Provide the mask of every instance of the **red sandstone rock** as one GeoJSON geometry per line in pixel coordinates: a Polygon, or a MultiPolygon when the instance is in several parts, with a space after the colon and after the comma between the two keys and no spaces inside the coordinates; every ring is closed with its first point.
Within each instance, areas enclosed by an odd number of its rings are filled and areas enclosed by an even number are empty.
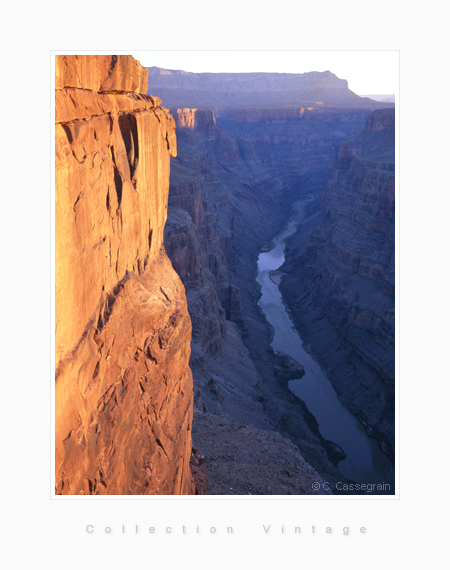
{"type": "Polygon", "coordinates": [[[110,55],[62,55],[56,56],[55,81],[55,89],[61,89],[67,87],[73,87],[78,89],[107,92],[112,91],[146,93],[148,85],[148,70],[141,66],[139,62],[129,55],[122,56],[110,55]]]}
{"type": "Polygon", "coordinates": [[[146,71],[131,56],[56,56],[56,123],[55,131],[56,243],[55,266],[56,354],[55,485],[57,494],[194,494],[194,486],[190,470],[192,409],[192,376],[189,367],[191,328],[183,286],[164,251],[163,232],[167,214],[170,156],[176,156],[175,124],[168,112],[159,107],[159,99],[126,91],[146,92],[146,71]]]}
{"type": "Polygon", "coordinates": [[[200,109],[182,108],[170,108],[170,112],[173,116],[175,120],[177,128],[192,130],[202,130],[208,132],[216,127],[216,122],[214,112],[208,109],[204,110],[200,109]]]}

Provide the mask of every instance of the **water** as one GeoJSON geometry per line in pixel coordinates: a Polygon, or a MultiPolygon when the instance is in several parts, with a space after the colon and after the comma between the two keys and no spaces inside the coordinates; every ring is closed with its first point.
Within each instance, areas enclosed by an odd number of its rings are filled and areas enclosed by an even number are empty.
{"type": "MultiPolygon", "coordinates": [[[[271,251],[260,253],[258,260],[258,281],[262,288],[262,296],[259,303],[265,314],[267,319],[274,328],[273,349],[289,355],[305,368],[305,375],[300,379],[288,381],[290,390],[304,401],[309,410],[316,418],[320,432],[324,438],[339,444],[348,457],[337,464],[341,472],[348,478],[361,483],[390,483],[390,494],[394,488],[393,464],[381,450],[376,441],[368,436],[362,425],[352,413],[340,402],[332,385],[324,375],[319,365],[305,350],[302,342],[284,306],[279,288],[270,278],[270,272],[279,268],[284,262],[285,239],[294,233],[298,222],[292,219],[286,228],[272,241],[275,245],[271,251]]],[[[301,218],[302,209],[300,204],[299,214],[301,218]]]]}

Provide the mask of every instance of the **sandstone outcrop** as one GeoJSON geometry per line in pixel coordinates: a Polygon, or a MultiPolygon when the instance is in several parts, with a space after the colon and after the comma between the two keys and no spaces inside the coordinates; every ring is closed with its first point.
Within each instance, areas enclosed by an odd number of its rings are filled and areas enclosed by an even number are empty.
{"type": "Polygon", "coordinates": [[[56,56],[56,159],[55,174],[56,196],[55,218],[56,253],[55,257],[56,367],[55,404],[55,493],[63,494],[193,494],[195,490],[189,464],[192,450],[191,433],[193,396],[191,371],[189,367],[191,328],[183,285],[166,255],[163,240],[168,201],[170,157],[176,155],[175,123],[167,110],[159,106],[159,99],[147,95],[147,71],[130,56],[56,56]]]}
{"type": "Polygon", "coordinates": [[[169,108],[170,114],[174,117],[177,127],[191,130],[198,129],[207,132],[213,130],[216,125],[215,115],[213,111],[209,109],[204,110],[200,109],[182,108],[175,108],[169,108]]]}
{"type": "Polygon", "coordinates": [[[55,72],[55,86],[57,90],[70,87],[97,92],[134,92],[146,94],[148,85],[148,71],[139,62],[129,55],[98,55],[94,56],[88,55],[62,55],[57,57],[55,72]]]}

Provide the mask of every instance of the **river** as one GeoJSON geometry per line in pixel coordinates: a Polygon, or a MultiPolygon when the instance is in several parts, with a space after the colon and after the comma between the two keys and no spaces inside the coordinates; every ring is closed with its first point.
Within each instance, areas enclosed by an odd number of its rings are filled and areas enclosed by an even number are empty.
{"type": "Polygon", "coordinates": [[[270,272],[279,268],[284,262],[285,240],[295,232],[297,225],[303,216],[304,202],[298,202],[297,207],[297,215],[289,222],[287,226],[273,241],[274,247],[268,252],[261,252],[258,259],[258,272],[257,281],[261,284],[262,294],[259,303],[274,330],[274,337],[271,345],[274,350],[288,354],[304,367],[306,373],[302,378],[289,381],[289,389],[304,401],[309,410],[315,417],[318,423],[319,430],[323,437],[338,444],[346,454],[346,458],[339,462],[338,467],[344,476],[359,483],[389,483],[391,492],[382,494],[392,494],[394,489],[394,471],[392,463],[382,451],[376,441],[368,436],[362,424],[339,400],[333,387],[322,371],[319,365],[303,347],[303,343],[286,310],[278,286],[271,279],[270,272]]]}

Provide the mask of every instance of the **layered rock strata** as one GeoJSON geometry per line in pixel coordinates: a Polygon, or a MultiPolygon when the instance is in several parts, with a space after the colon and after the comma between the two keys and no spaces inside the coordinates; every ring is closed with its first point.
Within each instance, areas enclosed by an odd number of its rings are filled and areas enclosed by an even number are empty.
{"type": "Polygon", "coordinates": [[[217,121],[218,126],[251,145],[263,163],[277,171],[272,175],[283,180],[287,190],[284,201],[293,202],[303,193],[322,193],[339,146],[350,135],[360,132],[364,127],[365,122],[372,108],[288,107],[286,108],[246,108],[225,110],[217,121]]]}
{"type": "Polygon", "coordinates": [[[325,105],[344,106],[380,106],[384,105],[356,95],[348,87],[348,82],[329,71],[298,74],[292,73],[195,73],[178,70],[172,70],[155,67],[149,67],[149,85],[153,93],[158,93],[166,105],[171,106],[212,109],[216,111],[231,107],[281,107],[289,105],[320,106],[325,105]]]}
{"type": "Polygon", "coordinates": [[[395,298],[395,144],[395,120],[394,109],[376,111],[368,117],[364,131],[341,145],[327,184],[320,209],[311,208],[307,219],[287,244],[281,289],[304,341],[325,370],[342,400],[362,420],[370,434],[375,436],[390,457],[394,457],[395,298]]]}
{"type": "Polygon", "coordinates": [[[177,128],[192,130],[197,129],[205,131],[207,133],[212,130],[213,130],[216,125],[215,115],[213,111],[209,109],[204,110],[202,109],[180,108],[169,108],[170,113],[174,117],[177,128]]]}
{"type": "Polygon", "coordinates": [[[55,405],[55,493],[60,494],[193,494],[195,490],[190,468],[193,391],[189,364],[191,328],[183,285],[165,253],[163,235],[168,203],[170,156],[176,156],[175,121],[155,97],[147,96],[147,71],[130,56],[56,56],[55,186],[56,190],[55,225],[56,249],[55,258],[56,364],[55,405]]]}

